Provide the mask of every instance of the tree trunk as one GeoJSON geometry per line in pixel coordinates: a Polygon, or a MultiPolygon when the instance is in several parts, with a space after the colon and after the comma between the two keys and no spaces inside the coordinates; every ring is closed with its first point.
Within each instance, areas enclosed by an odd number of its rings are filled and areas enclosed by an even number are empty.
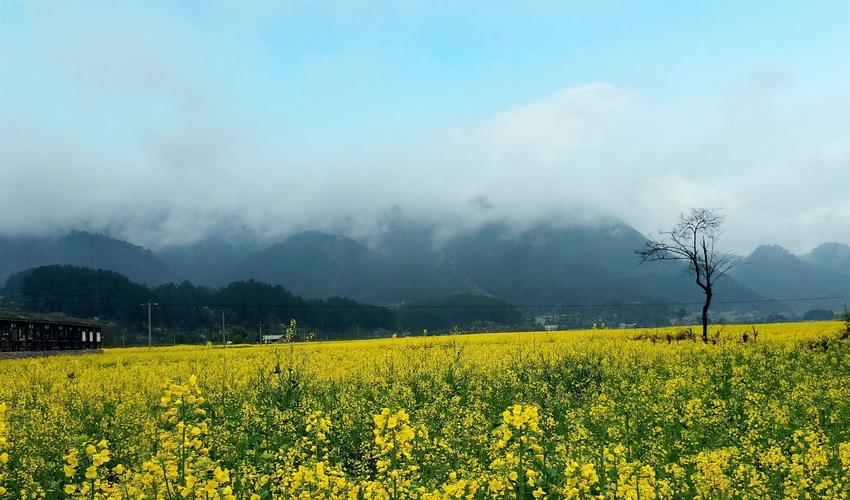
{"type": "Polygon", "coordinates": [[[705,291],[706,298],[702,310],[702,323],[703,329],[702,338],[704,343],[708,343],[708,312],[712,298],[712,292],[709,288],[709,290],[705,291]]]}

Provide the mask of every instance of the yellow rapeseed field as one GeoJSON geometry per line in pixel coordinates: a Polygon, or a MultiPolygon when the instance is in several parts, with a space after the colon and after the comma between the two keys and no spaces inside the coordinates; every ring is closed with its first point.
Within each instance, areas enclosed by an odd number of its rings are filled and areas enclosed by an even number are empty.
{"type": "Polygon", "coordinates": [[[708,345],[678,329],[606,330],[406,338],[344,342],[319,342],[262,346],[143,348],[108,350],[101,354],[1,361],[0,371],[0,497],[17,498],[519,498],[848,498],[850,494],[850,341],[842,338],[843,322],[715,327],[708,345]]]}

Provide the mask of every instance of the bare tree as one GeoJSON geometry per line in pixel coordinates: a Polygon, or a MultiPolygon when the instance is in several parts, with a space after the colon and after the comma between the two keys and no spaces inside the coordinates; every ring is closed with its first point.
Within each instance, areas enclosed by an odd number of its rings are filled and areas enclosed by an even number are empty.
{"type": "Polygon", "coordinates": [[[681,215],[679,221],[671,231],[661,231],[661,239],[647,241],[642,249],[636,251],[642,262],[670,261],[681,261],[685,264],[687,272],[695,277],[696,284],[704,293],[705,299],[702,311],[703,341],[708,342],[708,312],[714,293],[713,287],[716,281],[741,262],[739,257],[727,251],[718,249],[716,245],[724,218],[716,209],[699,208],[681,215]]]}

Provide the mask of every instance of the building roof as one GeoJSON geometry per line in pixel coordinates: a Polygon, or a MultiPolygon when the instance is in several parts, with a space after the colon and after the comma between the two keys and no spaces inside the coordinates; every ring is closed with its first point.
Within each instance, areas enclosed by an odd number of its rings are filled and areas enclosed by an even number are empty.
{"type": "Polygon", "coordinates": [[[33,313],[17,311],[0,311],[0,321],[16,321],[37,323],[69,325],[87,327],[93,327],[102,328],[104,325],[98,323],[90,320],[86,320],[62,315],[53,315],[33,313]]]}

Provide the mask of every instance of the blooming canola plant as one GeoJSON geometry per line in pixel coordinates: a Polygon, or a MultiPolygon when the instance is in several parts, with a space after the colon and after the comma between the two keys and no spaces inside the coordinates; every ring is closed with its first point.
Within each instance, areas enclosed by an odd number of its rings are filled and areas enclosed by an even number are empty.
{"type": "Polygon", "coordinates": [[[423,498],[848,498],[850,491],[850,344],[837,321],[817,323],[714,327],[709,344],[682,333],[681,329],[580,331],[471,335],[233,347],[186,347],[106,350],[103,354],[3,361],[0,371],[0,497],[37,498],[423,498]]]}

